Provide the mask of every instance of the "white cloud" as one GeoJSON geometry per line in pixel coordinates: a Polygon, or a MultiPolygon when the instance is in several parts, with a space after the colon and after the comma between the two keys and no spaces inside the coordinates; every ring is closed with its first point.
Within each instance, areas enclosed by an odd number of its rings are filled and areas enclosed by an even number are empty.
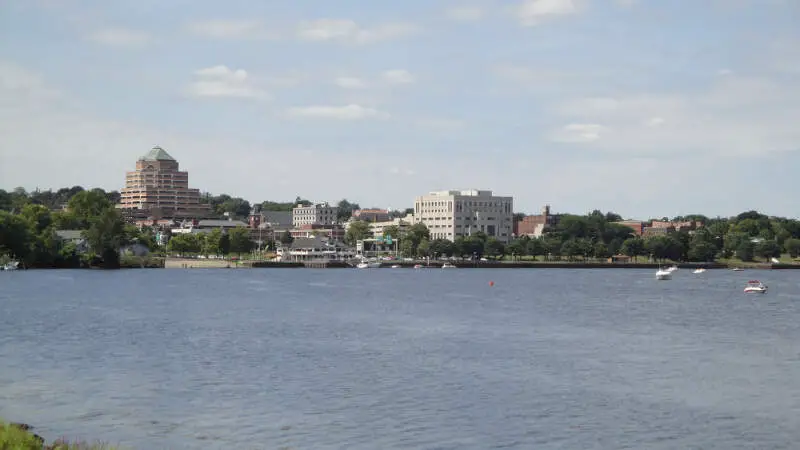
{"type": "Polygon", "coordinates": [[[259,20],[244,19],[238,20],[234,19],[228,20],[220,19],[218,20],[197,21],[188,23],[185,28],[189,33],[210,38],[223,39],[235,39],[239,40],[254,39],[273,39],[278,37],[277,33],[271,31],[259,20]]]}
{"type": "Polygon", "coordinates": [[[448,18],[452,20],[464,22],[468,22],[480,20],[484,16],[484,12],[482,8],[471,6],[464,6],[448,9],[445,14],[448,18]]]}
{"type": "Polygon", "coordinates": [[[297,35],[300,40],[322,42],[340,42],[354,44],[366,44],[406,37],[416,32],[418,27],[410,24],[400,23],[392,23],[380,25],[373,28],[362,27],[352,20],[336,19],[320,19],[311,21],[302,22],[297,29],[297,35]]]}
{"type": "Polygon", "coordinates": [[[287,113],[289,117],[302,118],[332,119],[339,120],[359,120],[375,118],[385,118],[389,115],[375,109],[353,104],[342,106],[318,106],[296,107],[290,108],[287,113]]]}
{"type": "Polygon", "coordinates": [[[334,81],[335,84],[340,87],[346,89],[363,89],[367,87],[367,83],[363,80],[359,78],[355,77],[349,77],[345,76],[343,77],[337,77],[334,81]]]}
{"type": "Polygon", "coordinates": [[[91,41],[105,45],[117,47],[139,47],[151,42],[151,37],[148,33],[141,31],[122,28],[105,28],[92,33],[87,37],[91,41]]]}
{"type": "Polygon", "coordinates": [[[196,71],[197,80],[191,83],[186,93],[192,97],[205,98],[241,98],[264,99],[269,97],[267,93],[261,89],[257,88],[250,80],[247,72],[243,69],[233,70],[223,65],[218,65],[196,71]]]}
{"type": "MultiPolygon", "coordinates": [[[[749,156],[800,150],[800,129],[795,124],[800,112],[800,83],[781,83],[765,78],[751,78],[730,75],[714,79],[707,91],[682,94],[647,94],[620,96],[616,98],[585,98],[562,103],[552,111],[571,123],[592,123],[604,128],[571,129],[573,139],[559,139],[565,141],[582,143],[597,150],[615,153],[636,154],[672,153],[679,152],[723,156],[749,156]]],[[[563,137],[565,129],[556,131],[556,136],[563,137]]]]}
{"type": "Polygon", "coordinates": [[[523,26],[535,26],[548,19],[578,13],[580,10],[578,3],[581,0],[525,0],[518,7],[516,13],[517,17],[523,26]]]}
{"type": "Polygon", "coordinates": [[[399,69],[393,70],[388,70],[384,72],[382,76],[385,82],[392,84],[410,84],[415,81],[415,77],[408,71],[399,69]]]}
{"type": "Polygon", "coordinates": [[[603,125],[590,123],[571,123],[552,134],[551,139],[557,142],[576,143],[586,143],[596,141],[601,138],[602,135],[609,131],[609,129],[603,125]]]}

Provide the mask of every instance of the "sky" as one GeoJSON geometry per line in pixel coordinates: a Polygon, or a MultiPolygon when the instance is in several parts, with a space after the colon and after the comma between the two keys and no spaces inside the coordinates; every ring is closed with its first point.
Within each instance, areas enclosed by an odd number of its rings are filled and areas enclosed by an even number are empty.
{"type": "Polygon", "coordinates": [[[343,198],[368,206],[399,209],[413,206],[413,197],[444,189],[485,189],[514,197],[516,212],[536,213],[546,203],[555,212],[582,214],[598,208],[635,219],[697,213],[726,216],[753,209],[771,214],[798,218],[797,183],[800,165],[800,2],[793,0],[414,0],[377,2],[365,0],[169,0],[0,0],[0,188],[53,189],[74,185],[119,190],[138,157],[160,144],[188,171],[191,186],[213,194],[225,193],[252,201],[306,199],[335,202],[343,198]]]}

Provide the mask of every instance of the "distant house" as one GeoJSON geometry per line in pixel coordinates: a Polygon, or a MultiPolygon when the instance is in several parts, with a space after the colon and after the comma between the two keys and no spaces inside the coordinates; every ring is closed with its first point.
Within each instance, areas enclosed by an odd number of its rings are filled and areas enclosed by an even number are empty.
{"type": "Polygon", "coordinates": [[[147,256],[151,253],[148,247],[140,243],[133,243],[135,244],[128,245],[120,248],[120,254],[128,254],[132,256],[142,257],[147,256]]]}
{"type": "Polygon", "coordinates": [[[76,246],[76,251],[80,253],[84,253],[89,251],[90,247],[87,241],[83,235],[83,230],[57,230],[55,233],[58,240],[59,240],[63,243],[70,243],[76,246]]]}
{"type": "Polygon", "coordinates": [[[353,250],[337,242],[323,238],[317,237],[310,238],[297,238],[289,245],[279,244],[277,250],[278,258],[283,261],[333,260],[337,260],[346,259],[354,256],[353,250]]]}

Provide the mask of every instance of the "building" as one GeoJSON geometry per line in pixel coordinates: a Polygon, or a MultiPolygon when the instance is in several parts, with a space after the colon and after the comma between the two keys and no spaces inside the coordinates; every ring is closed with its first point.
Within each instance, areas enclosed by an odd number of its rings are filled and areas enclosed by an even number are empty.
{"type": "Polygon", "coordinates": [[[202,233],[206,233],[218,228],[225,233],[230,230],[236,228],[246,228],[248,224],[242,221],[228,219],[230,220],[194,220],[182,222],[178,228],[173,228],[170,232],[174,235],[179,234],[202,233]]]}
{"type": "Polygon", "coordinates": [[[368,222],[386,222],[391,220],[391,216],[388,210],[380,209],[362,209],[352,212],[352,218],[356,220],[360,220],[368,222]]]}
{"type": "Polygon", "coordinates": [[[291,229],[289,232],[294,239],[300,238],[323,237],[332,241],[336,241],[340,242],[344,240],[345,234],[345,230],[342,226],[334,225],[305,224],[291,229]]]}
{"type": "Polygon", "coordinates": [[[211,213],[208,205],[200,203],[200,193],[198,189],[189,188],[188,177],[188,172],[179,170],[179,163],[161,147],[155,146],[137,161],[135,171],[127,172],[125,188],[121,189],[121,199],[117,207],[129,213],[132,217],[141,219],[149,217],[164,218],[180,218],[203,217],[211,213]]]}
{"type": "Polygon", "coordinates": [[[558,223],[561,216],[557,215],[551,214],[550,205],[545,205],[542,209],[540,215],[531,215],[523,217],[514,224],[514,235],[518,236],[541,237],[544,232],[549,229],[555,227],[558,223]]]}
{"type": "Polygon", "coordinates": [[[326,202],[307,205],[299,204],[293,208],[292,215],[292,225],[297,228],[303,225],[333,225],[337,223],[338,207],[332,206],[326,202]]]}
{"type": "Polygon", "coordinates": [[[633,230],[634,236],[642,236],[644,233],[645,223],[641,221],[631,220],[624,220],[622,221],[612,222],[619,225],[625,226],[633,230]]]}
{"type": "Polygon", "coordinates": [[[414,204],[414,222],[426,225],[430,232],[431,239],[445,239],[453,241],[458,237],[469,236],[480,231],[503,242],[511,241],[513,222],[513,197],[506,197],[494,196],[490,190],[476,190],[453,190],[433,192],[416,198],[414,204]]]}
{"type": "Polygon", "coordinates": [[[320,261],[341,260],[352,258],[355,254],[353,250],[337,242],[318,237],[313,237],[309,238],[297,238],[290,244],[283,244],[279,243],[276,250],[277,255],[276,259],[280,261],[312,261],[316,260],[320,261]]]}

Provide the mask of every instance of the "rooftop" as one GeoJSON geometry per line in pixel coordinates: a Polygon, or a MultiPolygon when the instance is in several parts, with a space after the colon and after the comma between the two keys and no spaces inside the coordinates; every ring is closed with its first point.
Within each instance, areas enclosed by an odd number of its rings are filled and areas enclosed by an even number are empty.
{"type": "Polygon", "coordinates": [[[164,149],[159,146],[154,146],[148,153],[140,158],[140,160],[147,161],[175,161],[175,159],[167,153],[164,149]]]}

